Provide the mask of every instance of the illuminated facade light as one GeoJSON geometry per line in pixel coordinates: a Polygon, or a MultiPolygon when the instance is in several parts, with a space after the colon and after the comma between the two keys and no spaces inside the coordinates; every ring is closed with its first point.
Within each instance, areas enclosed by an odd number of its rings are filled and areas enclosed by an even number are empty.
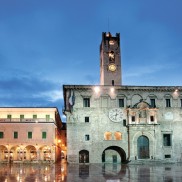
{"type": "Polygon", "coordinates": [[[111,93],[113,93],[115,89],[112,87],[110,89],[111,93]]]}
{"type": "Polygon", "coordinates": [[[95,87],[94,89],[96,93],[99,93],[100,89],[99,87],[95,87]]]}
{"type": "Polygon", "coordinates": [[[58,143],[61,143],[61,140],[58,140],[58,143]]]}

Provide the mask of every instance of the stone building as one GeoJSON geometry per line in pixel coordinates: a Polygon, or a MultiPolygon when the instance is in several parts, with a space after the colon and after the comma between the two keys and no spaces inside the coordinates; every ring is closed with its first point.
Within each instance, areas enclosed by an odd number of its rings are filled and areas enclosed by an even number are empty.
{"type": "Polygon", "coordinates": [[[102,39],[100,47],[100,85],[63,85],[64,102],[65,106],[64,113],[67,119],[67,146],[68,150],[67,157],[69,163],[100,163],[104,162],[117,163],[124,163],[129,161],[148,160],[165,160],[178,162],[182,160],[182,137],[181,133],[182,129],[182,86],[130,86],[121,84],[122,78],[121,72],[122,68],[121,63],[120,38],[119,32],[114,37],[109,33],[102,33],[102,39]]]}
{"type": "Polygon", "coordinates": [[[50,161],[54,162],[61,158],[61,152],[66,154],[66,149],[62,147],[61,139],[62,140],[61,134],[62,122],[57,108],[19,108],[15,107],[13,108],[7,107],[5,108],[0,108],[0,162],[28,162],[32,161],[33,162],[50,161]]]}

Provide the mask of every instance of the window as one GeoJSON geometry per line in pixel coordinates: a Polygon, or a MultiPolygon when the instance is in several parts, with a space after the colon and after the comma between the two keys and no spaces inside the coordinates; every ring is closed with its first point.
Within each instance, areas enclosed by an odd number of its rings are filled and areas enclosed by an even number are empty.
{"type": "Polygon", "coordinates": [[[89,122],[89,117],[85,117],[85,122],[89,122]]]}
{"type": "Polygon", "coordinates": [[[7,116],[8,119],[11,119],[12,116],[9,114],[7,116]]]}
{"type": "Polygon", "coordinates": [[[46,115],[46,121],[48,122],[50,119],[50,115],[46,115]]]}
{"type": "Polygon", "coordinates": [[[150,116],[150,121],[153,122],[154,122],[154,116],[150,116]]]}
{"type": "Polygon", "coordinates": [[[0,137],[1,139],[4,138],[4,132],[0,132],[0,137]]]}
{"type": "Polygon", "coordinates": [[[20,115],[20,120],[21,122],[24,118],[24,115],[20,115]]]}
{"type": "Polygon", "coordinates": [[[112,86],[114,86],[114,80],[112,80],[112,86]]]}
{"type": "Polygon", "coordinates": [[[42,139],[46,139],[47,135],[47,133],[46,132],[42,132],[42,139]]]}
{"type": "Polygon", "coordinates": [[[182,99],[180,99],[180,107],[182,107],[182,99]]]}
{"type": "Polygon", "coordinates": [[[32,132],[28,132],[28,139],[32,139],[32,132]]]}
{"type": "Polygon", "coordinates": [[[90,107],[90,98],[84,98],[83,101],[83,106],[86,107],[90,107]]]}
{"type": "Polygon", "coordinates": [[[118,100],[119,102],[119,107],[124,107],[124,99],[120,99],[118,100]]]}
{"type": "Polygon", "coordinates": [[[14,133],[14,139],[17,139],[18,137],[18,132],[16,130],[14,133]]]}
{"type": "Polygon", "coordinates": [[[171,146],[171,134],[163,134],[163,145],[166,146],[171,146]]]}
{"type": "Polygon", "coordinates": [[[171,158],[171,155],[165,155],[165,158],[171,158]]]}
{"type": "Polygon", "coordinates": [[[121,140],[122,138],[122,134],[120,132],[116,132],[114,133],[115,139],[116,140],[121,140]]]}
{"type": "Polygon", "coordinates": [[[132,122],[135,122],[135,116],[132,116],[132,122]]]}
{"type": "Polygon", "coordinates": [[[166,99],[166,107],[171,107],[171,104],[170,99],[166,99]]]}
{"type": "Polygon", "coordinates": [[[104,137],[105,140],[112,140],[112,133],[110,132],[105,132],[104,137]]]}
{"type": "Polygon", "coordinates": [[[89,135],[85,135],[85,141],[89,141],[90,139],[89,135]]]}
{"type": "Polygon", "coordinates": [[[156,99],[150,99],[150,101],[152,108],[155,108],[156,107],[155,100],[156,99]]]}
{"type": "Polygon", "coordinates": [[[37,115],[33,115],[33,119],[37,119],[37,115]]]}

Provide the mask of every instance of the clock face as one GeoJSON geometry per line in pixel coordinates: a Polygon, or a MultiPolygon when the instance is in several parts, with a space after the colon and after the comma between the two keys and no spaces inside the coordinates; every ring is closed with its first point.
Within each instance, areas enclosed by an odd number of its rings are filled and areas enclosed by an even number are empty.
{"type": "Polygon", "coordinates": [[[116,122],[121,122],[123,119],[123,111],[122,110],[118,108],[113,108],[115,109],[111,109],[109,112],[109,117],[111,121],[116,122]]]}
{"type": "Polygon", "coordinates": [[[109,64],[108,67],[109,70],[113,72],[116,70],[116,65],[114,64],[109,64]]]}

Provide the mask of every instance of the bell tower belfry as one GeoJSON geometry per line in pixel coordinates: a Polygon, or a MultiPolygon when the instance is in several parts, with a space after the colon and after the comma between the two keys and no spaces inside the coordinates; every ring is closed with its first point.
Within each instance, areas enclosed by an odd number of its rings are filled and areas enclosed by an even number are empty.
{"type": "Polygon", "coordinates": [[[121,85],[121,65],[120,46],[120,34],[118,33],[116,33],[116,37],[112,36],[110,32],[106,33],[107,32],[103,32],[102,35],[102,41],[100,47],[100,84],[103,85],[121,85]]]}

